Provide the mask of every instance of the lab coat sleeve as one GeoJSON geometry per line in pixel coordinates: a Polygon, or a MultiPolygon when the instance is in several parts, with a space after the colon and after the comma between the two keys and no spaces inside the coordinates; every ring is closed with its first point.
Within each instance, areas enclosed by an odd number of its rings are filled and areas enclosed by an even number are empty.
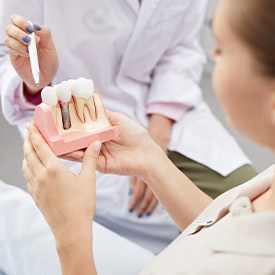
{"type": "Polygon", "coordinates": [[[10,24],[10,18],[12,14],[19,14],[32,22],[41,24],[43,19],[42,13],[43,11],[43,0],[28,0],[24,1],[16,0],[10,0],[8,1],[0,1],[0,87],[2,111],[5,118],[11,125],[19,125],[27,122],[33,120],[33,112],[35,105],[31,104],[24,98],[22,81],[14,69],[10,61],[8,50],[5,44],[5,40],[6,36],[5,29],[8,24],[10,24]]]}
{"type": "MultiPolygon", "coordinates": [[[[157,113],[178,121],[188,110],[197,106],[202,100],[202,94],[199,85],[204,64],[206,60],[205,55],[200,45],[199,40],[200,31],[204,20],[208,1],[190,1],[192,7],[182,21],[179,28],[171,42],[170,46],[159,61],[153,72],[153,76],[149,94],[147,101],[147,113],[157,113]],[[165,109],[162,104],[166,105],[165,109]]],[[[171,31],[168,25],[167,32],[171,31]]]]}

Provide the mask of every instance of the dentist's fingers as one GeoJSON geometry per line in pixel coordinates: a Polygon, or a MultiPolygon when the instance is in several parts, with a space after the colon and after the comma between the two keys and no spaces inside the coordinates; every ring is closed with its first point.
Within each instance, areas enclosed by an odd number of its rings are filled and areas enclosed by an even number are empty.
{"type": "Polygon", "coordinates": [[[131,212],[136,208],[138,204],[141,200],[144,195],[146,187],[146,184],[141,181],[137,183],[135,187],[132,191],[133,192],[132,199],[129,205],[129,211],[131,211],[131,212]]]}
{"type": "Polygon", "coordinates": [[[10,24],[8,25],[7,26],[5,30],[7,35],[7,36],[15,39],[22,43],[22,44],[27,45],[28,45],[31,40],[31,38],[28,33],[27,33],[23,31],[17,27],[11,24],[10,24]]]}
{"type": "Polygon", "coordinates": [[[8,50],[12,50],[18,53],[19,55],[24,56],[29,56],[28,51],[28,47],[22,43],[15,39],[10,37],[7,37],[5,42],[7,47],[10,49],[8,50]]]}
{"type": "Polygon", "coordinates": [[[151,202],[147,208],[146,212],[147,216],[150,216],[154,210],[155,210],[158,205],[159,202],[158,201],[156,197],[155,199],[151,201],[151,202]]]}
{"type": "Polygon", "coordinates": [[[31,24],[24,18],[20,15],[16,14],[13,14],[11,17],[11,22],[20,29],[25,32],[30,34],[34,32],[33,26],[31,26],[31,24]]]}
{"type": "Polygon", "coordinates": [[[40,40],[39,43],[43,44],[43,47],[50,49],[54,48],[54,44],[52,38],[51,31],[49,27],[45,25],[39,26],[41,25],[34,24],[35,34],[36,35],[37,35],[40,40]]]}
{"type": "Polygon", "coordinates": [[[137,177],[133,176],[131,176],[130,181],[130,185],[129,183],[130,187],[130,188],[129,192],[131,196],[133,194],[133,190],[134,190],[137,183],[137,177]]]}
{"type": "Polygon", "coordinates": [[[158,201],[153,193],[149,187],[147,185],[146,189],[145,194],[140,205],[138,212],[139,216],[146,214],[148,215],[146,216],[150,216],[151,214],[154,210],[158,203],[158,201]]]}
{"type": "MultiPolygon", "coordinates": [[[[28,21],[20,15],[14,13],[11,17],[11,24],[7,26],[6,31],[7,35],[13,38],[26,45],[30,44],[31,39],[29,35],[35,32],[35,29],[33,25],[28,21]]],[[[38,44],[40,39],[40,38],[36,36],[36,44],[38,44]]]]}
{"type": "MultiPolygon", "coordinates": [[[[38,41],[42,43],[44,47],[48,48],[52,48],[53,47],[53,43],[51,33],[51,31],[49,27],[45,25],[41,26],[37,24],[33,24],[33,25],[24,18],[17,14],[15,14],[11,16],[11,21],[13,25],[19,29],[27,34],[31,34],[35,31],[36,39],[36,43],[38,43],[38,41]]],[[[17,31],[17,35],[23,34],[18,32],[17,31]]],[[[9,26],[8,29],[10,28],[9,26]]]]}
{"type": "Polygon", "coordinates": [[[28,52],[27,54],[23,54],[13,49],[10,49],[9,47],[9,51],[10,57],[11,55],[14,59],[15,58],[19,56],[22,57],[29,58],[28,52]]]}

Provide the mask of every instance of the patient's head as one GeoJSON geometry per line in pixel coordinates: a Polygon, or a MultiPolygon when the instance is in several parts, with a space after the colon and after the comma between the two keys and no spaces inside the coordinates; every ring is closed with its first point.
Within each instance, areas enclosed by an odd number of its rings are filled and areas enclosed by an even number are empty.
{"type": "Polygon", "coordinates": [[[215,15],[212,26],[214,34],[216,38],[216,46],[212,53],[216,65],[213,77],[213,84],[217,94],[223,106],[229,124],[241,133],[251,139],[275,150],[275,0],[222,0],[215,15]]]}

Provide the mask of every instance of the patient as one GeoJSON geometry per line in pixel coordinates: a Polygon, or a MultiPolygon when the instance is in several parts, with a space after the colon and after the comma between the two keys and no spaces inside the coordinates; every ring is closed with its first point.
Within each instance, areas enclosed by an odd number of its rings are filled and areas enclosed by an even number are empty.
{"type": "MultiPolygon", "coordinates": [[[[146,267],[141,274],[273,274],[275,270],[275,233],[275,166],[271,167],[250,181],[223,194],[214,201],[200,190],[172,164],[160,148],[154,143],[145,129],[123,115],[108,112],[111,123],[118,127],[118,138],[102,145],[98,142],[91,144],[84,153],[79,151],[66,157],[83,160],[83,168],[79,175],[71,174],[51,151],[35,127],[30,128],[24,146],[25,158],[23,164],[23,172],[28,182],[28,190],[49,224],[54,234],[63,274],[96,274],[92,250],[93,234],[92,222],[96,204],[95,168],[102,172],[137,176],[147,183],[178,225],[184,232],[146,267]]],[[[213,58],[216,63],[213,81],[216,92],[223,106],[229,124],[241,133],[252,140],[275,150],[275,14],[275,0],[222,0],[212,23],[213,31],[216,37],[217,45],[213,52],[213,58]]]]}

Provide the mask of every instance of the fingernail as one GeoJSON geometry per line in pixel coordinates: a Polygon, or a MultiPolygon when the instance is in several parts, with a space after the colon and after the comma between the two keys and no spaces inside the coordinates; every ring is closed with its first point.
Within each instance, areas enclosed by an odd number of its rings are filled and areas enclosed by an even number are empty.
{"type": "Polygon", "coordinates": [[[151,214],[153,213],[149,212],[145,215],[148,217],[152,215],[151,214]]]}
{"type": "Polygon", "coordinates": [[[130,208],[129,213],[131,213],[135,210],[133,209],[131,209],[130,208]]]}
{"type": "Polygon", "coordinates": [[[26,35],[27,36],[24,36],[23,40],[25,43],[29,43],[31,40],[31,38],[30,37],[26,35]]]}
{"type": "Polygon", "coordinates": [[[97,141],[95,141],[92,146],[92,147],[94,151],[94,152],[99,153],[99,152],[101,148],[101,142],[97,141]]]}
{"type": "Polygon", "coordinates": [[[132,195],[133,193],[131,188],[129,188],[129,190],[128,195],[132,195]]]}
{"type": "Polygon", "coordinates": [[[37,24],[33,24],[33,26],[37,31],[41,31],[41,26],[37,24]]]}
{"type": "Polygon", "coordinates": [[[139,213],[138,218],[140,218],[144,215],[140,214],[139,213]]]}
{"type": "Polygon", "coordinates": [[[27,32],[31,33],[30,34],[34,32],[33,28],[31,26],[27,26],[26,28],[27,32]]]}

